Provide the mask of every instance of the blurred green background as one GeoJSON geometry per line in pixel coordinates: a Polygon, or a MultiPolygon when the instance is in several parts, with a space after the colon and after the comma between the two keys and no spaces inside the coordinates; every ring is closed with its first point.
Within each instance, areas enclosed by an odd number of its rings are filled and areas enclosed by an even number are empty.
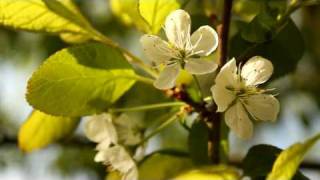
{"type": "MultiPolygon", "coordinates": [[[[0,27],[0,180],[46,179],[51,180],[67,179],[84,180],[105,179],[105,167],[93,162],[94,153],[94,146],[86,141],[82,133],[82,124],[72,138],[76,140],[60,144],[52,145],[46,149],[26,155],[19,150],[16,144],[16,137],[19,127],[31,111],[31,107],[26,102],[24,96],[27,81],[33,72],[46,57],[63,48],[69,46],[57,37],[48,35],[14,31],[0,27]]],[[[303,57],[299,60],[292,73],[273,81],[272,86],[277,88],[278,96],[281,102],[281,115],[278,121],[274,123],[258,123],[254,138],[249,141],[240,140],[231,133],[231,160],[240,161],[249,148],[255,144],[270,144],[284,149],[297,141],[301,141],[320,131],[320,23],[320,6],[313,6],[301,9],[294,13],[292,18],[302,34],[304,40],[305,50],[303,57]]],[[[83,13],[94,25],[99,30],[142,58],[141,48],[138,38],[143,34],[133,28],[123,25],[111,12],[108,0],[76,0],[83,13]]],[[[187,150],[187,135],[178,125],[174,125],[167,129],[150,143],[146,152],[150,152],[161,147],[187,150]],[[172,132],[175,138],[171,137],[172,132]]],[[[219,1],[193,0],[188,4],[187,9],[194,17],[193,24],[205,24],[207,19],[201,19],[206,13],[219,12],[219,1]]],[[[234,6],[234,19],[239,20],[250,21],[258,8],[247,0],[237,0],[234,6]]],[[[320,179],[320,147],[318,144],[305,160],[315,166],[311,169],[305,168],[306,175],[313,179],[320,179]]],[[[232,26],[231,32],[237,32],[237,24],[232,26]]],[[[293,66],[289,63],[277,68],[285,68],[293,66]]],[[[287,39],[289,48],[291,39],[287,39]]]]}

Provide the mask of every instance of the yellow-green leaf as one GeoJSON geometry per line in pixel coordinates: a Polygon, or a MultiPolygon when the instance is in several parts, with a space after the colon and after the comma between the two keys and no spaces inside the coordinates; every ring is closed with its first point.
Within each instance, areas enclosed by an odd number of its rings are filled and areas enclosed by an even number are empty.
{"type": "Polygon", "coordinates": [[[48,145],[69,135],[74,131],[78,124],[79,118],[60,117],[54,116],[49,115],[36,110],[35,109],[32,113],[20,128],[18,138],[19,146],[23,151],[28,152],[46,147],[48,145]]]}
{"type": "Polygon", "coordinates": [[[240,175],[238,170],[232,167],[225,166],[223,165],[218,165],[220,166],[206,167],[200,169],[192,170],[188,172],[182,174],[175,178],[173,179],[176,180],[221,180],[238,180],[240,179],[240,175]]]}
{"type": "Polygon", "coordinates": [[[71,0],[0,0],[0,25],[11,28],[21,30],[40,32],[54,33],[58,34],[63,33],[71,33],[83,36],[85,37],[92,36],[92,29],[90,25],[80,13],[76,7],[71,0]]]}
{"type": "Polygon", "coordinates": [[[136,26],[137,29],[144,32],[148,32],[149,30],[148,24],[145,21],[141,16],[139,13],[138,8],[138,1],[140,0],[110,0],[110,6],[113,13],[116,16],[126,25],[130,26],[132,25],[136,26]]]}
{"type": "Polygon", "coordinates": [[[79,117],[77,116],[89,115],[104,112],[126,92],[130,89],[137,79],[137,76],[131,66],[126,60],[122,53],[118,49],[99,43],[88,43],[64,49],[56,53],[47,59],[33,74],[28,83],[26,99],[34,108],[46,113],[58,116],[79,117]]]}
{"type": "Polygon", "coordinates": [[[178,0],[139,0],[139,11],[141,15],[145,20],[148,24],[150,29],[150,33],[157,34],[163,25],[166,18],[169,14],[172,11],[177,9],[181,6],[180,5],[177,1],[178,0]]]}
{"type": "Polygon", "coordinates": [[[289,180],[293,177],[297,170],[305,155],[311,148],[320,138],[320,134],[317,135],[309,139],[303,143],[298,143],[294,144],[287,149],[281,152],[274,164],[271,172],[268,176],[267,180],[289,180]]]}

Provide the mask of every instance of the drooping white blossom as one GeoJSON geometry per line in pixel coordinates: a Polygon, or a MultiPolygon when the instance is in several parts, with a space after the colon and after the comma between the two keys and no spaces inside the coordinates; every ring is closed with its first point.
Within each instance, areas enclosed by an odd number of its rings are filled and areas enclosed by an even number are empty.
{"type": "Polygon", "coordinates": [[[141,39],[142,46],[147,57],[154,62],[157,66],[164,65],[164,68],[160,74],[159,78],[154,83],[155,87],[162,89],[168,89],[174,87],[175,83],[180,71],[180,67],[192,74],[206,74],[215,71],[218,65],[212,61],[204,60],[202,57],[210,55],[218,46],[218,36],[215,30],[209,26],[202,26],[191,35],[191,20],[189,14],[183,10],[176,10],[169,14],[166,19],[164,28],[168,41],[167,42],[154,35],[144,35],[141,39]]]}
{"type": "Polygon", "coordinates": [[[268,60],[259,56],[255,56],[250,59],[244,64],[242,68],[236,66],[236,61],[234,58],[225,64],[215,79],[215,84],[211,89],[214,100],[218,107],[217,112],[225,112],[224,117],[227,125],[240,137],[246,139],[251,137],[253,132],[253,125],[250,119],[265,121],[269,120],[271,121],[275,121],[280,109],[279,101],[271,94],[269,94],[270,90],[265,90],[257,87],[261,84],[267,81],[271,76],[273,72],[273,64],[268,60]]]}
{"type": "MultiPolygon", "coordinates": [[[[95,157],[95,162],[101,162],[106,165],[112,168],[111,169],[119,172],[122,176],[122,180],[138,180],[138,171],[136,165],[134,161],[126,150],[125,147],[120,144],[120,138],[125,142],[133,143],[129,140],[125,141],[125,137],[129,134],[123,134],[126,136],[119,136],[118,130],[122,128],[116,126],[113,122],[111,116],[108,114],[100,114],[102,115],[97,115],[88,120],[85,127],[85,133],[88,138],[94,142],[98,143],[96,149],[98,152],[95,157]]],[[[127,121],[127,116],[120,116],[121,121],[127,121]]],[[[124,131],[129,131],[130,127],[126,127],[124,131]]],[[[122,122],[120,123],[126,123],[122,122]]]]}

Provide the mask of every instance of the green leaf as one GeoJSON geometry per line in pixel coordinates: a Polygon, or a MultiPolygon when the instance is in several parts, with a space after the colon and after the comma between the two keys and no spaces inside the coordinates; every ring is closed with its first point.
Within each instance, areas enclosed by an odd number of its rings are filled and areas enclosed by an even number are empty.
{"type": "Polygon", "coordinates": [[[163,25],[166,18],[169,14],[170,12],[175,10],[179,8],[180,4],[176,1],[178,0],[139,0],[139,11],[141,15],[149,25],[150,31],[149,33],[156,34],[157,34],[163,25]]]}
{"type": "Polygon", "coordinates": [[[189,136],[189,152],[194,164],[196,165],[200,165],[209,164],[208,153],[208,128],[206,124],[202,121],[197,121],[192,125],[191,130],[189,136]]]}
{"type": "Polygon", "coordinates": [[[192,170],[181,175],[173,179],[176,180],[222,180],[237,180],[241,179],[240,176],[239,172],[236,168],[223,165],[217,165],[219,166],[204,167],[204,168],[192,170]]]}
{"type": "Polygon", "coordinates": [[[173,177],[174,177],[182,172],[191,168],[192,166],[191,160],[179,154],[175,153],[171,154],[169,151],[169,153],[157,152],[149,156],[143,161],[142,162],[139,167],[139,179],[169,179],[173,177]]]}
{"type": "Polygon", "coordinates": [[[112,11],[114,15],[118,17],[124,24],[129,26],[132,25],[136,26],[137,28],[138,29],[144,32],[148,32],[149,30],[149,26],[141,16],[138,10],[138,4],[139,0],[110,0],[110,6],[112,11]]]}
{"type": "Polygon", "coordinates": [[[97,43],[90,43],[82,45],[64,49],[58,52],[47,59],[32,76],[28,83],[27,100],[32,106],[48,114],[74,117],[99,113],[107,110],[108,107],[119,99],[124,93],[130,89],[135,82],[136,76],[131,66],[126,60],[120,51],[111,47],[97,43]]]}
{"type": "Polygon", "coordinates": [[[294,144],[287,149],[281,152],[279,156],[277,158],[273,166],[271,173],[268,175],[267,180],[289,180],[293,177],[297,170],[305,155],[313,146],[320,138],[320,134],[317,135],[309,139],[303,143],[298,143],[294,144]]]}
{"type": "MultiPolygon", "coordinates": [[[[242,166],[244,175],[249,176],[254,180],[266,179],[267,174],[271,171],[273,163],[281,152],[282,151],[281,149],[274,146],[262,144],[251,147],[244,159],[242,163],[242,166]],[[258,166],[256,165],[259,164],[258,166]]],[[[308,178],[303,175],[299,170],[295,175],[293,179],[294,180],[308,180],[308,178]]]]}
{"type": "Polygon", "coordinates": [[[249,42],[256,43],[260,43],[265,42],[270,40],[274,37],[275,33],[276,18],[271,16],[270,14],[264,12],[259,14],[248,24],[246,26],[242,31],[241,33],[241,37],[245,40],[249,42]]]}
{"type": "Polygon", "coordinates": [[[231,40],[230,57],[242,58],[242,59],[246,60],[253,56],[257,55],[262,56],[272,61],[274,68],[274,73],[272,77],[275,78],[285,75],[294,71],[298,62],[302,57],[304,53],[304,41],[302,36],[299,30],[294,23],[290,20],[281,30],[270,42],[262,43],[251,43],[243,39],[240,34],[235,35],[231,40]]]}
{"type": "Polygon", "coordinates": [[[92,29],[90,25],[80,13],[76,7],[71,0],[13,0],[0,0],[0,24],[7,27],[22,30],[40,32],[54,33],[59,34],[70,33],[75,34],[79,36],[90,37],[92,29]]]}
{"type": "Polygon", "coordinates": [[[18,138],[19,146],[23,151],[28,152],[43,148],[52,143],[56,141],[66,137],[72,133],[76,128],[79,122],[79,118],[60,117],[56,116],[49,115],[36,110],[35,109],[32,113],[20,128],[18,138]]]}

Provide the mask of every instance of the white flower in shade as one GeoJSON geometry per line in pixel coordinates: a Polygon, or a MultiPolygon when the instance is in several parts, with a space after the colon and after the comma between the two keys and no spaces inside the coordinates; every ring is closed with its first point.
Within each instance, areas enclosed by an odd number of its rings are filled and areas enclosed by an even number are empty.
{"type": "Polygon", "coordinates": [[[167,42],[156,36],[152,35],[144,35],[141,39],[142,46],[146,55],[150,60],[154,61],[157,66],[161,65],[165,66],[159,77],[154,84],[158,89],[168,89],[174,87],[174,86],[181,67],[192,74],[206,74],[215,71],[218,65],[212,61],[205,60],[201,58],[210,54],[218,47],[218,36],[215,30],[209,26],[202,26],[191,35],[190,36],[191,26],[191,20],[189,14],[183,10],[177,10],[170,13],[166,19],[164,28],[168,41],[167,42]]]}
{"type": "Polygon", "coordinates": [[[114,124],[118,135],[119,141],[121,144],[128,145],[135,145],[141,142],[142,138],[142,132],[141,134],[142,125],[137,122],[137,120],[131,119],[127,116],[129,115],[123,113],[113,121],[114,124]]]}
{"type": "Polygon", "coordinates": [[[103,114],[99,115],[93,116],[87,121],[85,128],[85,133],[88,138],[92,141],[98,143],[102,143],[102,142],[107,146],[112,145],[110,144],[115,144],[118,142],[118,138],[116,130],[112,122],[111,116],[108,114],[103,114]]]}
{"type": "Polygon", "coordinates": [[[101,162],[106,165],[110,166],[111,170],[114,170],[119,172],[122,176],[122,180],[137,180],[138,178],[138,171],[136,165],[134,161],[124,147],[119,145],[114,145],[114,146],[106,148],[100,147],[98,149],[99,151],[95,157],[95,161],[97,162],[101,162]]]}
{"type": "Polygon", "coordinates": [[[102,115],[97,115],[88,120],[85,126],[85,133],[88,138],[92,141],[98,143],[96,149],[98,152],[95,157],[95,162],[101,162],[106,165],[110,166],[112,170],[118,171],[122,176],[122,180],[138,180],[138,171],[134,161],[126,150],[123,146],[119,145],[119,139],[120,139],[116,130],[117,129],[113,123],[110,114],[100,114],[102,115]]]}
{"type": "Polygon", "coordinates": [[[237,68],[236,62],[235,58],[231,60],[224,65],[215,80],[215,84],[211,89],[214,100],[218,107],[217,112],[225,112],[224,117],[227,125],[240,137],[246,139],[251,137],[253,132],[253,125],[250,119],[265,121],[268,120],[275,121],[279,112],[280,107],[279,102],[274,96],[267,93],[271,90],[264,90],[257,87],[259,85],[267,81],[271,76],[273,72],[273,64],[268,60],[258,56],[255,56],[250,59],[244,64],[242,68],[237,68]]]}

